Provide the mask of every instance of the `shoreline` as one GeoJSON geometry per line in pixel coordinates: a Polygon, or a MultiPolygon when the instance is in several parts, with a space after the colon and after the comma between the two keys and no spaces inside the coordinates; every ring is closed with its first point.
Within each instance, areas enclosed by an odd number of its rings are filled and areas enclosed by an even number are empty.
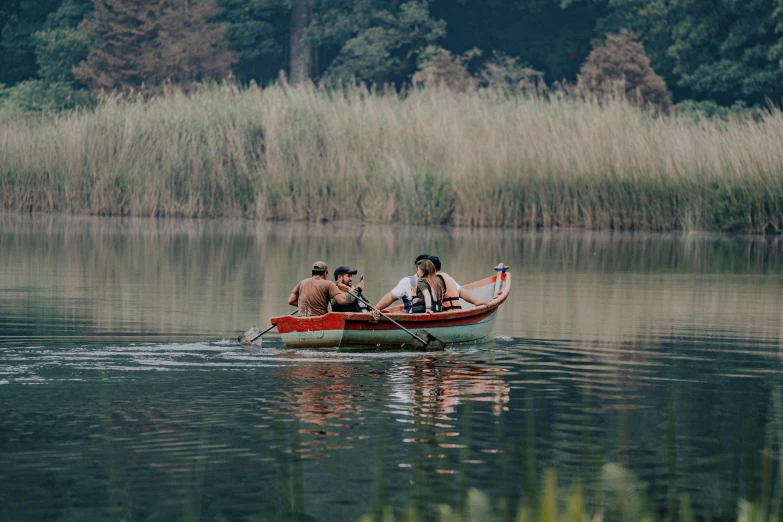
{"type": "Polygon", "coordinates": [[[545,238],[561,236],[585,237],[592,236],[621,239],[665,239],[679,240],[693,238],[709,240],[732,240],[774,242],[783,241],[783,234],[750,233],[738,231],[726,232],[703,230],[647,230],[591,229],[580,227],[512,227],[465,225],[423,225],[398,222],[380,223],[353,221],[318,221],[266,220],[242,217],[221,217],[145,216],[78,214],[61,212],[26,212],[0,209],[0,222],[11,220],[21,221],[29,219],[31,223],[36,221],[51,220],[50,226],[58,222],[65,224],[68,220],[90,224],[107,223],[121,229],[128,226],[172,227],[178,229],[207,226],[225,226],[231,230],[276,229],[286,230],[295,229],[320,233],[319,229],[329,229],[344,232],[352,231],[361,232],[367,229],[378,229],[391,232],[402,231],[438,231],[450,236],[455,235],[517,234],[521,237],[538,237],[545,238]]]}

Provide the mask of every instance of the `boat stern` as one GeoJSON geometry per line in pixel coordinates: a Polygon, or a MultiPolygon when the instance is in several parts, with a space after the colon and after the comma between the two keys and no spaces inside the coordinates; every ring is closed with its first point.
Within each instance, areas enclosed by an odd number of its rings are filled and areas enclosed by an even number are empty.
{"type": "Polygon", "coordinates": [[[300,317],[284,316],[272,318],[271,323],[276,326],[286,347],[291,348],[337,348],[341,344],[345,326],[346,314],[332,312],[322,316],[302,318],[300,317]]]}

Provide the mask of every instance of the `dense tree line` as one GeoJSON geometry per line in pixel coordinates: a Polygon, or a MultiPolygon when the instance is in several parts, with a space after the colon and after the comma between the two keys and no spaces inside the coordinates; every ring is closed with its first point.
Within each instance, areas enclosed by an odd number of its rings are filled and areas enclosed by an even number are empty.
{"type": "Polygon", "coordinates": [[[631,60],[643,69],[638,75],[649,75],[644,60],[662,78],[675,101],[692,100],[723,105],[781,102],[783,88],[783,0],[493,0],[4,0],[0,5],[1,95],[35,108],[37,100],[54,100],[61,106],[78,103],[89,89],[156,90],[166,83],[186,84],[233,74],[239,81],[265,84],[277,80],[282,70],[294,84],[308,79],[336,83],[354,80],[402,85],[421,77],[424,69],[453,78],[498,76],[539,78],[546,82],[576,82],[588,54],[610,34],[623,34],[642,44],[646,57],[631,60]]]}

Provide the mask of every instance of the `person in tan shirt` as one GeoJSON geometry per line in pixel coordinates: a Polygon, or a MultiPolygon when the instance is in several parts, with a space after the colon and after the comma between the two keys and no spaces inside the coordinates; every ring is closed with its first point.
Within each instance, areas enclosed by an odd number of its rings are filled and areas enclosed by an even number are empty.
{"type": "Polygon", "coordinates": [[[298,307],[300,317],[310,317],[328,314],[328,306],[331,299],[343,306],[346,302],[346,294],[340,291],[335,283],[327,280],[328,268],[325,262],[319,261],[313,264],[312,277],[301,281],[293,290],[288,301],[290,305],[298,307]]]}

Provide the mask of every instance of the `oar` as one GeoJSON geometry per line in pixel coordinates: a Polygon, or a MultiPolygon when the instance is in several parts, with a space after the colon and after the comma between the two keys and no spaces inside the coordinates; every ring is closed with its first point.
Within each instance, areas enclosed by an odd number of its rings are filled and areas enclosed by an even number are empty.
{"type": "MultiPolygon", "coordinates": [[[[257,340],[277,326],[273,325],[268,328],[262,332],[258,333],[258,329],[254,327],[238,337],[238,341],[239,341],[241,345],[249,345],[253,344],[257,340]]],[[[298,309],[289,314],[292,316],[298,313],[298,309]]]]}
{"type": "MultiPolygon", "coordinates": [[[[425,330],[421,330],[417,333],[412,332],[388,316],[365,301],[364,301],[370,309],[376,312],[412,337],[414,347],[421,350],[441,351],[445,349],[445,344],[441,341],[425,330]]],[[[358,299],[358,296],[348,289],[346,292],[358,299]]]]}

